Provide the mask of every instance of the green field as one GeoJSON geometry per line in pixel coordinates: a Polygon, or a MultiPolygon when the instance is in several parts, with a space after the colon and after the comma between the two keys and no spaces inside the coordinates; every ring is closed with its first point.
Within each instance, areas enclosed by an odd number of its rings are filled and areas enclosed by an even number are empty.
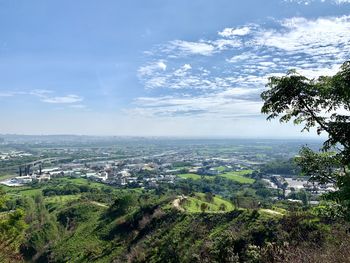
{"type": "Polygon", "coordinates": [[[220,166],[215,168],[214,169],[220,172],[224,172],[226,169],[226,167],[224,166],[220,166]]]}
{"type": "MultiPolygon", "coordinates": [[[[188,174],[179,174],[178,176],[181,178],[186,179],[199,180],[203,177],[201,175],[190,173],[186,173],[188,174]]],[[[215,178],[214,176],[204,176],[205,179],[207,179],[211,180],[215,178]]]]}
{"type": "MultiPolygon", "coordinates": [[[[40,184],[40,182],[37,186],[33,187],[29,185],[20,186],[12,187],[1,185],[1,188],[6,192],[10,194],[19,194],[28,196],[29,195],[33,196],[34,195],[41,192],[42,189],[48,186],[48,183],[44,183],[40,184]]],[[[90,181],[84,178],[71,178],[64,177],[60,178],[57,178],[50,181],[49,182],[49,186],[53,183],[58,182],[61,184],[65,184],[69,183],[77,185],[87,185],[100,188],[104,186],[108,187],[110,187],[106,185],[101,183],[95,182],[90,181]]]]}
{"type": "Polygon", "coordinates": [[[75,178],[64,177],[56,179],[63,182],[67,182],[72,183],[78,185],[88,185],[96,187],[100,187],[107,186],[107,185],[97,182],[91,181],[85,178],[75,178]]]}
{"type": "Polygon", "coordinates": [[[29,186],[21,186],[11,187],[3,185],[1,185],[1,187],[4,191],[10,195],[17,196],[34,196],[39,193],[40,193],[42,189],[40,188],[33,188],[29,186]]]}
{"type": "Polygon", "coordinates": [[[254,171],[252,170],[240,170],[242,171],[237,171],[225,173],[218,176],[221,176],[228,179],[235,181],[242,184],[251,184],[255,182],[255,180],[251,178],[245,177],[245,175],[248,175],[252,173],[254,171]]]}
{"type": "MultiPolygon", "coordinates": [[[[238,171],[228,172],[223,174],[217,175],[234,181],[235,181],[242,184],[251,184],[255,182],[255,180],[251,178],[246,177],[245,175],[248,175],[252,173],[254,171],[252,170],[240,170],[242,171],[238,171]]],[[[185,179],[199,180],[203,177],[206,179],[212,180],[215,179],[216,176],[203,176],[196,174],[191,173],[187,173],[185,174],[179,174],[178,177],[185,179]]]]}
{"type": "Polygon", "coordinates": [[[0,180],[6,180],[10,178],[12,178],[16,176],[15,174],[0,174],[0,180]]]}
{"type": "Polygon", "coordinates": [[[278,218],[282,217],[287,214],[287,211],[283,209],[259,209],[259,213],[261,217],[268,218],[278,218]]]}
{"type": "Polygon", "coordinates": [[[35,188],[31,189],[24,189],[19,191],[18,193],[22,195],[23,196],[34,196],[40,193],[43,190],[40,188],[35,188]]]}
{"type": "Polygon", "coordinates": [[[50,203],[63,203],[79,199],[81,195],[80,194],[76,194],[74,195],[61,195],[45,197],[45,202],[50,203]]]}
{"type": "Polygon", "coordinates": [[[209,213],[226,212],[231,211],[235,208],[234,207],[232,203],[226,200],[225,200],[218,196],[214,196],[212,202],[207,202],[205,198],[205,194],[203,193],[197,193],[193,196],[188,196],[181,206],[186,212],[193,213],[198,213],[202,212],[201,207],[202,204],[206,204],[207,208],[205,212],[209,213]],[[223,205],[224,209],[220,209],[223,205]]]}

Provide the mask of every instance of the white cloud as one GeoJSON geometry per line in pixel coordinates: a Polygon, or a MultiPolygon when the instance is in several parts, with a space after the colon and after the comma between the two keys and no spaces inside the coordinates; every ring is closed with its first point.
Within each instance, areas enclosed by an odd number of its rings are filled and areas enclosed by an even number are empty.
{"type": "Polygon", "coordinates": [[[271,67],[275,67],[276,65],[276,63],[272,62],[271,62],[265,61],[267,62],[260,62],[259,64],[262,66],[271,67]]]}
{"type": "Polygon", "coordinates": [[[26,95],[29,93],[22,91],[2,91],[4,92],[0,92],[0,97],[2,97],[7,98],[16,96],[21,95],[26,95]]]}
{"type": "Polygon", "coordinates": [[[152,97],[141,97],[135,100],[137,107],[129,111],[129,113],[147,116],[173,116],[173,117],[186,115],[215,116],[219,118],[226,117],[251,116],[256,116],[260,115],[260,109],[262,105],[259,95],[262,90],[260,89],[232,88],[224,91],[197,96],[186,95],[174,96],[152,97]]]}
{"type": "MultiPolygon", "coordinates": [[[[168,54],[169,58],[173,58],[186,57],[198,55],[205,56],[210,56],[228,49],[240,47],[242,44],[239,39],[230,39],[218,38],[220,39],[212,40],[186,41],[182,40],[173,40],[162,46],[160,52],[168,54]]],[[[148,53],[150,54],[159,53],[154,51],[148,53]]]]}
{"type": "Polygon", "coordinates": [[[314,20],[310,20],[299,17],[288,19],[281,21],[281,25],[284,27],[285,31],[269,30],[262,30],[255,38],[254,42],[259,45],[277,48],[284,51],[296,53],[299,52],[314,56],[317,55],[322,55],[322,56],[331,54],[336,55],[344,54],[344,50],[350,50],[350,16],[343,16],[341,17],[321,18],[314,20]]]}
{"type": "Polygon", "coordinates": [[[165,71],[167,67],[167,66],[163,61],[159,61],[157,64],[157,65],[161,70],[165,71]]]}
{"type": "Polygon", "coordinates": [[[167,84],[167,77],[157,76],[155,76],[145,81],[145,87],[150,89],[157,88],[161,88],[166,86],[167,84]]]}
{"type": "Polygon", "coordinates": [[[54,96],[51,94],[55,93],[51,90],[41,89],[36,89],[27,93],[27,94],[38,97],[42,102],[56,104],[70,104],[79,102],[83,101],[83,98],[77,95],[72,94],[64,96],[54,96]]]}
{"type": "Polygon", "coordinates": [[[192,69],[191,65],[189,64],[184,64],[183,69],[186,70],[192,69]]]}
{"type": "Polygon", "coordinates": [[[190,64],[185,64],[180,68],[178,69],[173,72],[173,75],[179,77],[183,77],[187,75],[189,70],[193,69],[192,68],[190,64]]]}
{"type": "Polygon", "coordinates": [[[0,92],[0,97],[10,97],[14,96],[14,94],[10,92],[0,92]]]}
{"type": "Polygon", "coordinates": [[[72,108],[79,109],[86,109],[87,108],[86,105],[80,104],[74,104],[69,106],[72,108]]]}
{"type": "Polygon", "coordinates": [[[252,53],[253,52],[247,52],[234,56],[229,59],[226,60],[231,63],[235,63],[243,61],[252,59],[257,58],[259,57],[257,55],[252,53]]]}
{"type": "Polygon", "coordinates": [[[171,51],[174,52],[179,52],[184,55],[201,55],[208,56],[212,55],[215,51],[215,46],[209,43],[205,43],[204,41],[194,42],[185,41],[181,40],[174,40],[169,43],[165,50],[171,51]]]}
{"type": "Polygon", "coordinates": [[[210,42],[215,46],[216,52],[218,52],[229,49],[233,48],[237,48],[241,46],[242,44],[240,40],[234,39],[217,39],[217,40],[210,42]]]}
{"type": "MultiPolygon", "coordinates": [[[[290,18],[278,21],[271,21],[273,25],[263,26],[253,25],[234,28],[227,28],[220,32],[218,39],[202,40],[191,42],[180,40],[171,41],[154,52],[158,58],[146,66],[155,65],[150,74],[139,74],[140,79],[151,94],[135,100],[135,108],[128,111],[137,114],[151,116],[217,116],[217,118],[235,116],[258,116],[260,112],[261,100],[259,95],[263,91],[270,76],[282,76],[290,69],[294,69],[310,78],[315,78],[321,75],[332,75],[338,71],[341,63],[347,59],[350,52],[350,15],[339,17],[326,17],[315,19],[308,19],[300,17],[290,18]],[[157,66],[157,62],[166,60],[166,69],[157,66]],[[156,93],[152,95],[154,89],[158,89],[156,93]]],[[[147,72],[141,66],[141,72],[147,72]]]]}
{"type": "Polygon", "coordinates": [[[58,104],[70,104],[79,102],[83,101],[83,98],[77,95],[72,94],[64,96],[52,96],[53,92],[52,90],[40,89],[34,89],[36,90],[26,91],[5,92],[0,92],[0,97],[11,97],[23,95],[28,95],[36,97],[40,99],[40,101],[47,103],[58,104]]]}
{"type": "Polygon", "coordinates": [[[153,75],[155,72],[160,71],[165,71],[167,68],[166,62],[163,60],[158,60],[158,61],[150,63],[147,65],[139,68],[138,72],[139,76],[153,75]]]}
{"type": "Polygon", "coordinates": [[[40,100],[43,102],[55,104],[68,104],[80,102],[84,99],[76,95],[71,95],[73,94],[65,96],[46,97],[42,97],[40,100]]]}
{"type": "Polygon", "coordinates": [[[251,31],[251,29],[250,28],[246,26],[247,27],[235,28],[226,28],[222,31],[217,33],[221,36],[224,37],[230,37],[241,36],[248,35],[251,31]]]}
{"type": "Polygon", "coordinates": [[[349,4],[350,2],[350,0],[284,0],[284,2],[300,4],[301,5],[309,5],[316,2],[317,3],[327,3],[339,5],[345,4],[349,4]]]}
{"type": "Polygon", "coordinates": [[[297,71],[301,74],[309,78],[316,78],[322,75],[325,76],[331,76],[335,74],[339,71],[341,64],[335,64],[328,67],[310,68],[298,68],[297,71]]]}
{"type": "Polygon", "coordinates": [[[53,93],[53,91],[44,89],[36,89],[31,91],[30,90],[29,95],[38,96],[36,97],[46,98],[48,95],[53,93]]]}

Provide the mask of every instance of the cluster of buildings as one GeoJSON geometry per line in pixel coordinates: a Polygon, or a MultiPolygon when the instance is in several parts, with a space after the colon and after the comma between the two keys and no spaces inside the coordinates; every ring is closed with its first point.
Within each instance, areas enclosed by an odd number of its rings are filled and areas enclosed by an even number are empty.
{"type": "Polygon", "coordinates": [[[7,152],[0,152],[0,160],[9,160],[24,157],[32,156],[32,154],[27,152],[21,151],[9,151],[7,152]]]}
{"type": "Polygon", "coordinates": [[[177,178],[177,174],[184,173],[195,173],[201,175],[210,175],[214,176],[220,173],[217,167],[222,167],[226,171],[243,169],[243,165],[239,164],[235,158],[204,157],[189,152],[180,154],[174,151],[170,151],[162,154],[158,154],[150,156],[128,158],[120,160],[102,160],[96,159],[92,161],[84,159],[79,159],[60,163],[54,167],[43,169],[42,167],[49,158],[41,160],[19,167],[18,176],[1,183],[14,186],[51,180],[52,178],[61,177],[87,178],[87,179],[121,187],[135,187],[156,188],[161,183],[166,183],[173,184],[177,178]]]}
{"type": "Polygon", "coordinates": [[[85,178],[90,180],[117,186],[150,187],[157,187],[158,182],[174,183],[176,175],[171,174],[167,171],[161,170],[159,166],[153,163],[133,164],[128,164],[124,161],[122,162],[103,162],[84,164],[71,163],[45,169],[42,169],[41,166],[28,168],[19,168],[19,176],[10,179],[0,183],[10,186],[18,186],[35,182],[42,182],[50,180],[53,178],[62,177],[85,178]]]}
{"type": "Polygon", "coordinates": [[[326,184],[321,184],[316,182],[312,182],[307,178],[303,177],[289,176],[275,175],[271,175],[263,179],[271,189],[279,189],[283,191],[283,195],[286,196],[293,192],[297,192],[301,190],[305,190],[314,196],[318,196],[326,193],[335,191],[336,190],[334,185],[330,183],[326,184]]]}
{"type": "MultiPolygon", "coordinates": [[[[169,150],[162,153],[143,152],[142,148],[131,157],[117,159],[112,153],[105,150],[78,149],[70,150],[69,148],[55,149],[63,156],[81,156],[79,158],[63,161],[63,158],[48,158],[36,161],[24,166],[19,167],[18,176],[0,183],[12,186],[18,186],[35,182],[42,182],[51,180],[52,178],[63,177],[84,178],[119,187],[133,187],[156,188],[160,183],[173,184],[177,179],[182,180],[176,175],[184,173],[194,173],[200,175],[208,175],[215,176],[223,172],[236,171],[246,169],[258,170],[263,162],[262,157],[267,161],[275,156],[266,157],[264,154],[258,154],[252,149],[251,151],[231,153],[214,152],[204,153],[199,150],[189,149],[183,149],[169,150]],[[46,165],[51,168],[42,168],[46,165]]],[[[324,185],[309,182],[306,178],[296,178],[285,176],[268,174],[263,176],[263,179],[270,188],[279,189],[283,191],[283,195],[286,196],[293,191],[305,190],[315,196],[335,190],[333,185],[328,184],[324,185]]],[[[24,152],[10,152],[6,156],[18,155],[28,155],[24,152]]],[[[0,153],[0,158],[7,158],[4,153],[0,153]]]]}

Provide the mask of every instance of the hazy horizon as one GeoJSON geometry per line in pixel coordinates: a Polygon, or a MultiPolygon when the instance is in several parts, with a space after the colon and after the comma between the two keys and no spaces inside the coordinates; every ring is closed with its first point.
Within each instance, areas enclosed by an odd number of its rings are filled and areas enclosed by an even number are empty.
{"type": "Polygon", "coordinates": [[[142,136],[118,135],[96,135],[74,134],[0,134],[0,138],[27,137],[63,137],[61,138],[70,137],[81,137],[93,139],[93,138],[110,139],[135,139],[158,140],[158,139],[162,140],[166,139],[173,140],[244,140],[242,141],[249,140],[256,140],[279,141],[283,140],[290,141],[298,140],[301,141],[314,141],[323,142],[325,137],[319,136],[313,136],[307,137],[303,136],[287,137],[279,136],[281,137],[263,137],[255,136],[257,137],[231,136],[232,137],[226,136],[169,136],[163,135],[165,136],[154,136],[150,135],[142,136]]]}

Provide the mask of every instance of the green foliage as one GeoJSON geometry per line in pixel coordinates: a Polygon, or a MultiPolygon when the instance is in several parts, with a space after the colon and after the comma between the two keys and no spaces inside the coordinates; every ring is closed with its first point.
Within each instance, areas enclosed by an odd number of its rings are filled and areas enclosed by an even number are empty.
{"type": "Polygon", "coordinates": [[[288,196],[289,199],[292,199],[301,200],[303,205],[306,206],[308,205],[311,194],[302,189],[302,190],[295,192],[297,191],[292,191],[288,196]]]}
{"type": "Polygon", "coordinates": [[[244,170],[240,171],[236,171],[220,174],[216,176],[201,175],[188,173],[184,174],[177,175],[181,178],[186,179],[199,180],[203,179],[210,180],[214,180],[218,177],[222,177],[239,183],[244,184],[251,184],[255,182],[255,180],[251,178],[246,177],[246,175],[249,175],[254,171],[250,170],[244,170]]]}
{"type": "Polygon", "coordinates": [[[89,189],[86,185],[78,186],[71,184],[67,184],[61,187],[50,187],[43,189],[43,195],[47,196],[58,195],[72,195],[77,194],[83,192],[87,192],[89,189]]]}
{"type": "Polygon", "coordinates": [[[186,179],[199,180],[203,178],[211,180],[211,179],[215,179],[214,178],[213,176],[203,176],[196,174],[187,173],[185,174],[179,174],[178,176],[181,178],[186,179]]]}
{"type": "MultiPolygon", "coordinates": [[[[50,258],[55,260],[53,262],[93,262],[103,255],[103,250],[113,244],[109,244],[99,239],[100,232],[97,228],[100,223],[101,215],[104,213],[105,209],[95,204],[76,202],[71,204],[67,204],[65,208],[59,213],[60,223],[59,225],[61,236],[50,248],[50,258]]],[[[106,227],[107,223],[103,222],[106,227]]],[[[102,262],[109,262],[107,260],[102,262]]]]}
{"type": "Polygon", "coordinates": [[[40,193],[32,198],[28,197],[26,203],[28,204],[27,209],[28,216],[26,218],[26,222],[28,223],[29,227],[26,232],[26,242],[22,246],[21,250],[25,258],[30,259],[38,259],[42,256],[46,257],[45,256],[46,250],[55,240],[59,239],[59,231],[58,227],[56,223],[56,219],[54,215],[49,213],[45,205],[43,196],[40,193]]]}
{"type": "MultiPolygon", "coordinates": [[[[219,196],[208,193],[195,193],[180,205],[185,208],[185,212],[163,208],[175,198],[171,193],[157,195],[152,192],[127,192],[120,190],[117,194],[110,192],[114,200],[108,208],[88,198],[70,200],[62,203],[53,210],[47,210],[50,198],[50,205],[53,197],[40,195],[33,197],[27,196],[18,204],[26,208],[26,213],[22,217],[29,225],[25,239],[18,239],[22,246],[22,252],[26,259],[38,262],[176,262],[272,262],[265,259],[279,251],[288,251],[284,244],[288,243],[306,251],[306,247],[315,246],[321,250],[332,242],[330,229],[335,228],[331,225],[326,225],[323,220],[336,224],[322,214],[324,204],[310,213],[299,211],[297,215],[281,209],[234,209],[233,205],[219,196]],[[190,209],[195,209],[196,213],[190,213],[190,209]]],[[[255,190],[246,188],[238,193],[243,198],[257,198],[255,190]]]]}
{"type": "Polygon", "coordinates": [[[327,132],[329,137],[323,146],[328,150],[330,146],[340,144],[344,147],[342,154],[346,161],[348,156],[350,143],[350,116],[339,112],[338,109],[342,108],[346,111],[350,111],[349,97],[350,99],[350,62],[345,62],[342,66],[340,71],[334,77],[320,77],[316,80],[307,78],[298,74],[293,71],[282,77],[271,77],[267,85],[269,89],[261,94],[264,104],[262,108],[262,113],[269,114],[268,119],[272,119],[281,115],[280,122],[287,122],[293,119],[294,123],[299,124],[304,123],[304,130],[308,130],[312,127],[317,127],[318,134],[323,131],[327,132]],[[327,115],[323,114],[323,110],[327,112],[327,115]]]}
{"type": "Polygon", "coordinates": [[[325,201],[316,206],[311,209],[311,213],[316,216],[322,218],[330,220],[338,220],[342,218],[344,213],[343,212],[343,207],[338,204],[334,202],[330,201],[325,201]]]}
{"type": "MultiPolygon", "coordinates": [[[[19,247],[24,238],[24,231],[27,226],[24,220],[25,214],[22,209],[16,209],[12,211],[5,211],[0,214],[0,262],[21,262],[22,257],[19,253],[19,247]]],[[[4,193],[5,192],[0,192],[0,205],[2,206],[7,198],[4,193]]]]}
{"type": "Polygon", "coordinates": [[[233,210],[234,208],[233,204],[230,202],[221,198],[220,196],[215,196],[211,193],[195,193],[190,196],[186,197],[181,203],[181,208],[183,208],[185,212],[194,213],[206,212],[207,213],[215,213],[228,212],[233,210]]]}
{"type": "Polygon", "coordinates": [[[5,195],[5,193],[2,189],[1,187],[0,189],[0,209],[2,209],[5,203],[5,202],[7,199],[5,195]]]}
{"type": "Polygon", "coordinates": [[[212,203],[214,199],[214,198],[213,194],[210,192],[206,192],[204,197],[205,197],[206,202],[212,203]]]}
{"type": "Polygon", "coordinates": [[[91,212],[91,211],[95,211],[97,210],[96,206],[93,205],[89,203],[84,203],[80,202],[72,205],[62,210],[58,213],[57,218],[58,222],[60,223],[67,228],[72,228],[77,225],[76,224],[89,220],[89,216],[91,212]]]}
{"type": "Polygon", "coordinates": [[[106,212],[106,216],[110,218],[117,217],[122,215],[126,213],[129,209],[135,202],[135,200],[133,196],[131,195],[125,195],[115,199],[114,202],[109,208],[106,212]]]}
{"type": "Polygon", "coordinates": [[[220,166],[215,168],[214,169],[220,172],[223,172],[227,170],[228,169],[224,166],[220,166]]]}
{"type": "Polygon", "coordinates": [[[281,159],[282,160],[275,160],[267,163],[262,166],[261,171],[261,172],[265,173],[276,174],[286,174],[284,175],[298,174],[300,169],[299,168],[293,159],[289,160],[285,160],[281,159]]]}
{"type": "Polygon", "coordinates": [[[335,153],[331,152],[321,153],[316,153],[307,147],[303,147],[300,151],[300,156],[295,158],[296,163],[301,167],[301,171],[304,176],[309,176],[312,181],[316,181],[322,183],[336,183],[338,178],[341,174],[339,172],[339,168],[341,167],[341,163],[338,157],[335,153]]]}
{"type": "MultiPolygon", "coordinates": [[[[340,248],[344,256],[348,256],[346,248],[350,241],[344,233],[349,224],[339,225],[337,217],[339,205],[333,202],[322,203],[317,207],[307,210],[299,203],[295,213],[291,212],[293,204],[283,201],[267,206],[265,201],[270,194],[259,179],[249,186],[216,175],[214,180],[180,180],[179,184],[166,186],[161,191],[133,190],[122,190],[96,184],[89,185],[86,180],[59,180],[54,182],[59,190],[56,195],[26,194],[22,197],[11,192],[12,207],[13,211],[0,214],[0,219],[9,220],[12,213],[12,225],[16,231],[9,231],[14,233],[16,243],[12,255],[6,250],[7,262],[20,262],[18,248],[21,244],[21,252],[27,261],[40,262],[186,262],[293,262],[284,260],[296,251],[302,255],[315,255],[332,254],[336,255],[336,248],[340,248]],[[188,191],[186,199],[180,204],[184,211],[169,208],[170,204],[184,190],[188,191]],[[86,190],[75,194],[61,195],[59,191],[66,189],[74,189],[71,184],[78,188],[84,184],[86,190]],[[228,196],[234,196],[238,201],[240,209],[235,208],[232,203],[224,199],[228,196]],[[25,208],[25,212],[15,214],[17,208],[25,208]],[[189,194],[198,188],[200,193],[189,194]],[[218,195],[217,192],[224,192],[227,196],[218,195]]],[[[35,189],[38,194],[45,189],[54,188],[51,182],[35,189]]],[[[0,263],[2,259],[1,241],[0,244],[0,263]]],[[[343,262],[339,260],[328,261],[322,262],[343,262]]]]}
{"type": "Polygon", "coordinates": [[[255,179],[249,178],[245,176],[250,174],[254,171],[250,170],[241,170],[243,171],[227,172],[229,173],[220,174],[219,176],[226,178],[230,180],[232,180],[242,184],[251,184],[255,182],[255,179]]]}
{"type": "Polygon", "coordinates": [[[312,127],[316,127],[318,135],[325,131],[328,135],[328,139],[323,143],[323,151],[328,151],[335,147],[337,148],[337,153],[314,153],[311,149],[304,147],[300,153],[300,157],[296,160],[301,167],[304,174],[310,176],[312,180],[324,183],[332,182],[337,184],[340,190],[334,195],[335,199],[341,203],[350,211],[350,196],[347,189],[350,189],[350,175],[348,170],[350,162],[350,117],[349,113],[350,109],[350,61],[346,61],[342,66],[339,72],[333,76],[329,77],[322,76],[317,79],[309,79],[292,71],[285,76],[281,77],[271,77],[267,85],[269,89],[262,93],[261,96],[264,101],[262,112],[269,115],[267,119],[273,119],[279,117],[281,122],[288,122],[292,120],[296,124],[304,124],[303,130],[309,131],[312,127]]]}

